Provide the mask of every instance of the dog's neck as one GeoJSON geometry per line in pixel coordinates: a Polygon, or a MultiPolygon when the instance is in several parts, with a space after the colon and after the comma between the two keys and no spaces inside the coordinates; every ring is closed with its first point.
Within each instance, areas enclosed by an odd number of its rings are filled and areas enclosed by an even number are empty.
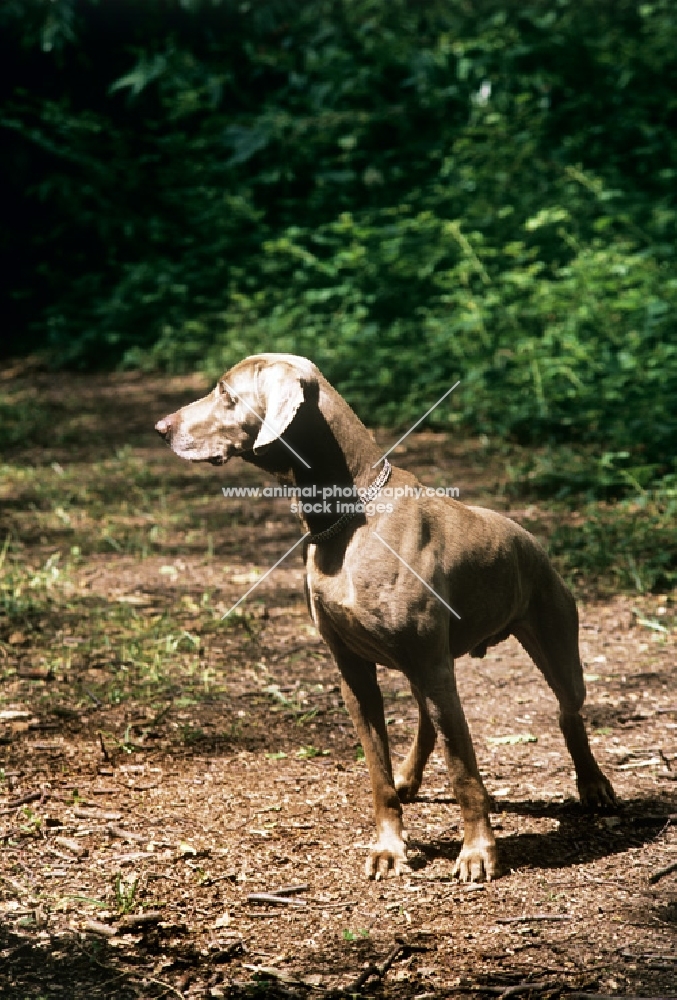
{"type": "MultiPolygon", "coordinates": [[[[322,506],[323,491],[331,487],[365,489],[374,482],[383,466],[379,463],[381,452],[369,431],[341,396],[324,379],[317,402],[304,403],[281,440],[276,442],[261,456],[247,455],[247,460],[273,474],[281,483],[302,489],[316,487],[316,496],[299,499],[322,506]]],[[[306,528],[314,534],[324,531],[340,517],[336,506],[337,496],[331,496],[331,511],[305,511],[299,515],[306,528]]],[[[358,498],[345,496],[345,503],[358,502],[358,498]]]]}

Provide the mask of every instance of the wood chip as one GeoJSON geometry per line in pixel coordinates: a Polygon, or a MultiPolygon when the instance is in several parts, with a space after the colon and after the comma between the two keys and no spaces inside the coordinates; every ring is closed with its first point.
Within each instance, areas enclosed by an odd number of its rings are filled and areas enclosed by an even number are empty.
{"type": "Polygon", "coordinates": [[[54,842],[79,858],[85,857],[89,853],[87,847],[78,841],[64,837],[55,837],[54,842]]]}

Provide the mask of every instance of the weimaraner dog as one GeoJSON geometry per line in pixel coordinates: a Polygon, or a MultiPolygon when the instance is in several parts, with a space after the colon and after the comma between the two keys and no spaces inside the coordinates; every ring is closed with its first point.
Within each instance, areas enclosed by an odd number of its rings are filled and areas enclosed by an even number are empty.
{"type": "Polygon", "coordinates": [[[535,662],[558,699],[560,726],[575,767],[580,798],[588,807],[613,805],[614,791],[592,755],[580,710],[586,696],[578,647],[578,621],[575,601],[534,538],[510,519],[490,510],[468,506],[448,497],[421,497],[415,476],[384,461],[371,434],[340,395],[308,359],[286,354],[264,354],[246,358],[227,372],[207,396],[158,421],[156,429],[179,457],[221,465],[236,455],[289,484],[316,496],[299,511],[307,535],[305,556],[307,601],[312,618],[331,650],[341,674],[343,695],[366,755],[372,787],[377,835],[366,864],[366,876],[379,878],[406,868],[406,834],[401,803],[415,799],[438,732],[463,820],[465,838],[453,871],[463,881],[489,880],[497,874],[497,848],[489,820],[489,798],[482,782],[454,678],[454,659],[466,653],[482,657],[489,647],[514,634],[535,662]],[[382,698],[377,682],[376,663],[404,672],[418,705],[418,730],[399,772],[393,775],[382,698]],[[343,495],[357,489],[350,512],[336,497],[339,486],[343,495]],[[390,503],[379,502],[379,494],[393,498],[390,503]]]}

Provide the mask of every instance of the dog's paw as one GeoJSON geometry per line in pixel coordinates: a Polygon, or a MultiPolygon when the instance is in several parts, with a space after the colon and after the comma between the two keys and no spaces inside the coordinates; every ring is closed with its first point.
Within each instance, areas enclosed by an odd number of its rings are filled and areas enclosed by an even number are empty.
{"type": "Polygon", "coordinates": [[[590,780],[584,781],[579,780],[578,784],[579,796],[582,804],[585,808],[593,810],[597,808],[608,809],[617,806],[617,799],[613,788],[609,780],[600,772],[598,776],[590,780]]]}
{"type": "Polygon", "coordinates": [[[397,832],[390,827],[382,829],[378,841],[370,849],[365,868],[366,878],[378,880],[386,877],[391,871],[398,876],[409,870],[405,841],[407,836],[405,831],[397,832]]]}
{"type": "Polygon", "coordinates": [[[479,841],[468,845],[464,844],[452,871],[452,875],[457,876],[461,882],[474,882],[491,881],[496,877],[498,868],[496,844],[492,841],[479,841]]]}
{"type": "Polygon", "coordinates": [[[397,876],[401,875],[410,870],[407,860],[406,851],[402,844],[402,850],[396,852],[389,848],[383,849],[375,845],[370,850],[365,869],[366,877],[377,881],[388,876],[391,871],[397,876]]]}

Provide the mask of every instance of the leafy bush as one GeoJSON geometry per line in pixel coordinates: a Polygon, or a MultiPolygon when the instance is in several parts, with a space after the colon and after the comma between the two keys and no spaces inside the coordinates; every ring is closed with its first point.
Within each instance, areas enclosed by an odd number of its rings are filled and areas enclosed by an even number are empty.
{"type": "Polygon", "coordinates": [[[146,0],[99,4],[91,0],[8,0],[0,13],[5,63],[13,72],[1,99],[10,226],[2,238],[13,251],[6,274],[16,330],[31,331],[20,347],[47,346],[55,364],[224,368],[249,352],[281,349],[311,356],[367,420],[407,424],[460,377],[463,388],[429,418],[505,438],[592,448],[602,490],[610,469],[637,470],[643,487],[674,471],[677,384],[676,303],[677,24],[670,0],[621,0],[613,6],[582,0],[416,4],[403,0],[256,0],[146,0]]]}

